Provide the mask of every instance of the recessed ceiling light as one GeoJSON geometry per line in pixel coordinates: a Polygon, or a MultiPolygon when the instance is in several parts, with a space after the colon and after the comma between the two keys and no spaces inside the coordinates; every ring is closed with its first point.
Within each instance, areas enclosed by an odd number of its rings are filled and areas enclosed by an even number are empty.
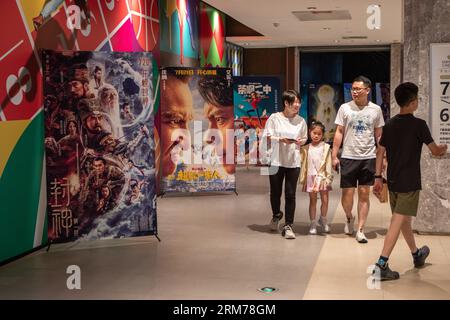
{"type": "Polygon", "coordinates": [[[334,40],[335,43],[339,43],[341,41],[337,40],[334,40]]]}
{"type": "Polygon", "coordinates": [[[329,27],[325,27],[321,29],[325,30],[331,30],[331,28],[329,27]]]}
{"type": "Polygon", "coordinates": [[[374,41],[379,42],[382,40],[378,39],[374,41]]]}
{"type": "Polygon", "coordinates": [[[318,8],[316,7],[310,6],[312,7],[307,7],[307,10],[315,10],[318,8]]]}

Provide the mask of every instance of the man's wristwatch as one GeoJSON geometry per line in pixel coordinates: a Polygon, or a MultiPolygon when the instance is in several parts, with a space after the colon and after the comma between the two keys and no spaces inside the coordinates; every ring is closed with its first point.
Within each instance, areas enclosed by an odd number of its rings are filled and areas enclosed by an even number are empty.
{"type": "Polygon", "coordinates": [[[377,179],[382,179],[383,178],[382,175],[374,175],[374,178],[377,179]]]}

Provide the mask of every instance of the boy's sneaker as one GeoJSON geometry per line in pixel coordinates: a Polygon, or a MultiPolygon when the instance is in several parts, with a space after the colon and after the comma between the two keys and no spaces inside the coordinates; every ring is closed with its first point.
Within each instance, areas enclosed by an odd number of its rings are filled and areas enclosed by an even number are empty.
{"type": "Polygon", "coordinates": [[[285,225],[282,232],[282,236],[286,238],[284,239],[295,239],[296,237],[293,231],[291,226],[289,225],[285,225]]]}
{"type": "Polygon", "coordinates": [[[356,240],[360,243],[368,243],[368,241],[365,235],[362,231],[357,231],[356,236],[356,240]]]}
{"type": "Polygon", "coordinates": [[[425,263],[425,260],[428,256],[430,252],[430,250],[428,246],[424,246],[419,249],[418,250],[418,254],[413,256],[414,258],[414,266],[417,268],[423,267],[425,263]]]}
{"type": "Polygon", "coordinates": [[[275,216],[271,219],[270,226],[270,230],[274,231],[278,231],[279,229],[281,220],[283,216],[283,213],[281,212],[277,215],[279,216],[275,216]]]}
{"type": "Polygon", "coordinates": [[[396,280],[400,278],[400,277],[399,273],[390,269],[388,264],[383,268],[377,263],[372,273],[375,279],[382,281],[396,280]]]}
{"type": "Polygon", "coordinates": [[[352,235],[354,231],[354,226],[355,218],[353,215],[352,217],[349,221],[347,217],[346,220],[344,229],[344,233],[348,235],[352,235]]]}
{"type": "Polygon", "coordinates": [[[328,224],[327,223],[327,219],[325,218],[320,217],[318,221],[318,225],[323,228],[323,229],[325,233],[329,233],[330,232],[330,228],[328,224]]]}
{"type": "Polygon", "coordinates": [[[310,225],[309,232],[309,234],[316,235],[317,233],[316,222],[314,221],[312,221],[310,225]]]}

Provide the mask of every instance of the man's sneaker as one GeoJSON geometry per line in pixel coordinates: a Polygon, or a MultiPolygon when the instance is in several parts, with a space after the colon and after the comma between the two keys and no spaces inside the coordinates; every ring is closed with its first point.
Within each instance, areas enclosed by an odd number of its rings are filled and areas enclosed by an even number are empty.
{"type": "Polygon", "coordinates": [[[425,260],[428,256],[430,252],[430,250],[428,246],[424,246],[417,250],[419,251],[417,255],[412,257],[414,257],[414,266],[417,268],[423,267],[425,263],[425,260]]]}
{"type": "Polygon", "coordinates": [[[357,231],[356,236],[356,240],[360,243],[368,243],[368,241],[365,235],[362,231],[357,231]]]}
{"type": "Polygon", "coordinates": [[[309,232],[309,234],[316,235],[317,233],[316,222],[314,221],[312,221],[310,225],[309,232]]]}
{"type": "Polygon", "coordinates": [[[327,223],[327,219],[322,217],[320,217],[318,221],[318,225],[324,229],[322,230],[326,233],[329,233],[330,232],[330,228],[328,224],[327,223]]]}
{"type": "Polygon", "coordinates": [[[278,216],[274,216],[271,221],[270,224],[270,230],[273,231],[279,231],[280,223],[283,216],[283,214],[281,211],[278,216]]]}
{"type": "Polygon", "coordinates": [[[291,226],[289,225],[285,225],[282,232],[282,236],[286,238],[284,239],[295,239],[296,237],[293,231],[291,226]]]}
{"type": "Polygon", "coordinates": [[[344,233],[348,235],[352,235],[354,231],[354,226],[355,218],[353,215],[352,217],[349,221],[346,217],[345,227],[344,228],[344,233]]]}
{"type": "Polygon", "coordinates": [[[399,273],[390,269],[388,263],[383,269],[380,265],[376,264],[375,263],[375,267],[373,271],[373,277],[377,280],[383,281],[396,280],[400,278],[400,277],[399,273]]]}

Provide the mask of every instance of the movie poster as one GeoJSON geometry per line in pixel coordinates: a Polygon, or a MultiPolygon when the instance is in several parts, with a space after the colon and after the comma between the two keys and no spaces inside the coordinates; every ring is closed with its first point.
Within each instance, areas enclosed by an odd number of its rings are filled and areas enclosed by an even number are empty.
{"type": "Polygon", "coordinates": [[[325,127],[324,141],[331,144],[333,141],[335,130],[335,121],[338,110],[343,101],[342,92],[342,86],[333,84],[310,84],[309,89],[309,105],[308,120],[310,124],[313,121],[320,121],[325,127]]]}
{"type": "Polygon", "coordinates": [[[235,191],[234,133],[233,88],[231,69],[227,68],[163,68],[161,72],[161,130],[160,134],[161,148],[162,192],[192,192],[235,191]]]}
{"type": "Polygon", "coordinates": [[[380,106],[382,110],[383,116],[385,122],[390,119],[390,83],[376,83],[376,104],[380,106]]]}
{"type": "Polygon", "coordinates": [[[235,120],[236,152],[236,162],[239,164],[258,164],[259,139],[265,127],[265,123],[272,113],[280,111],[280,80],[276,77],[235,77],[233,87],[235,120]]]}
{"type": "Polygon", "coordinates": [[[44,51],[42,56],[44,77],[45,149],[46,154],[48,233],[49,238],[55,241],[65,241],[79,239],[86,240],[156,234],[155,174],[154,143],[153,134],[154,74],[157,69],[151,53],[123,52],[65,52],[44,51]]]}

